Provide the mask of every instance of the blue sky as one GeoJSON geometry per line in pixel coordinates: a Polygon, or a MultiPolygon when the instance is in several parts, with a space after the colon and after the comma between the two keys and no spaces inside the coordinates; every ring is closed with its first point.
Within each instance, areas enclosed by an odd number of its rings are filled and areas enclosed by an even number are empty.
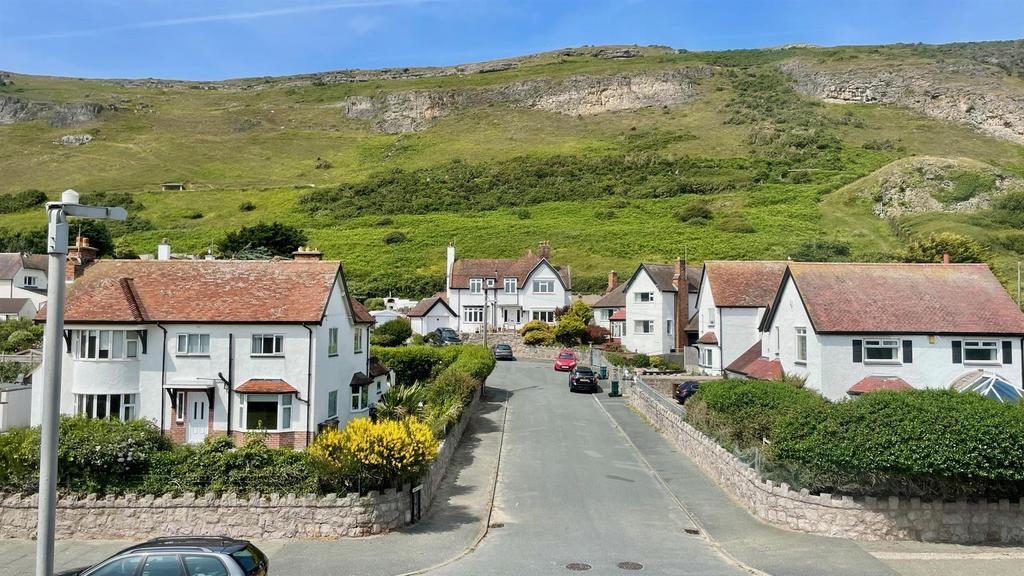
{"type": "Polygon", "coordinates": [[[764,47],[796,42],[826,45],[913,42],[935,43],[1024,37],[1024,0],[721,0],[715,1],[651,0],[0,0],[0,69],[28,73],[91,77],[146,77],[206,79],[287,74],[337,69],[457,64],[587,44],[659,44],[694,50],[764,47]]]}

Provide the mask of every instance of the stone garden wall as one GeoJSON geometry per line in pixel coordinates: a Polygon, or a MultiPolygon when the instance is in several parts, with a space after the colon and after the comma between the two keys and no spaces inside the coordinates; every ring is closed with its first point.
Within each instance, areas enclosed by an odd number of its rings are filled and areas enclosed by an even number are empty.
{"type": "MultiPolygon", "coordinates": [[[[234,494],[215,495],[151,496],[128,495],[117,497],[66,497],[59,500],[57,515],[57,539],[140,539],[159,536],[210,534],[252,539],[300,538],[313,539],[332,539],[380,534],[399,528],[409,522],[411,501],[408,484],[401,490],[373,491],[365,495],[280,495],[240,497],[234,494]]],[[[37,496],[8,495],[0,497],[0,538],[34,539],[37,519],[37,496]]],[[[456,426],[449,431],[427,473],[422,479],[422,513],[429,508],[473,412],[479,404],[479,393],[456,426]]]]}
{"type": "Polygon", "coordinates": [[[1002,543],[1024,543],[1024,500],[931,502],[918,499],[835,496],[826,493],[810,494],[806,490],[794,491],[787,485],[761,479],[757,472],[720,445],[682,420],[683,409],[641,382],[629,385],[626,395],[629,403],[644,415],[675,445],[715,481],[752,513],[766,521],[787,528],[816,534],[866,540],[918,540],[936,542],[969,543],[997,542],[1002,543]]]}
{"type": "MultiPolygon", "coordinates": [[[[549,346],[527,346],[522,343],[522,338],[517,332],[496,332],[488,334],[488,347],[500,343],[511,345],[514,354],[517,359],[554,360],[555,356],[565,347],[559,345],[549,346]]],[[[483,344],[483,333],[468,333],[461,336],[465,344],[483,344]]],[[[579,358],[587,358],[587,347],[574,347],[579,358]]]]}

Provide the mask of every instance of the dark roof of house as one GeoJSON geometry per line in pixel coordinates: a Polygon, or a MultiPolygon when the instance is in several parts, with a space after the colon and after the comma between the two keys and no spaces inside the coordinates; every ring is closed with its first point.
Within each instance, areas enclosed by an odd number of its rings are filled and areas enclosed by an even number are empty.
{"type": "Polygon", "coordinates": [[[819,333],[831,333],[1024,334],[1024,315],[986,264],[808,263],[790,263],[786,278],[792,278],[806,309],[814,330],[819,333]]]}
{"type": "Polygon", "coordinates": [[[27,302],[31,301],[26,298],[0,298],[0,314],[17,314],[21,311],[27,302]]]}
{"type": "Polygon", "coordinates": [[[351,306],[355,323],[360,324],[367,324],[365,323],[374,324],[376,319],[373,317],[365,306],[353,297],[349,296],[350,306],[351,306]]]}
{"type": "Polygon", "coordinates": [[[628,281],[619,284],[612,290],[608,292],[592,305],[592,308],[620,308],[625,306],[625,292],[628,281]]]}
{"type": "Polygon", "coordinates": [[[285,381],[280,379],[250,379],[236,388],[236,392],[252,394],[282,394],[293,393],[297,394],[298,390],[293,387],[285,381]]]}
{"type": "Polygon", "coordinates": [[[713,331],[708,331],[701,336],[697,341],[698,343],[705,344],[717,344],[718,342],[717,337],[713,331]]]}
{"type": "Polygon", "coordinates": [[[46,272],[48,268],[47,256],[42,254],[38,255],[15,253],[0,253],[0,280],[10,280],[14,278],[18,271],[23,268],[43,271],[46,272]]]}
{"type": "MultiPolygon", "coordinates": [[[[675,264],[641,263],[636,271],[629,280],[623,283],[628,287],[637,277],[642,270],[646,272],[661,292],[677,292],[673,281],[675,274],[675,264]]],[[[693,267],[688,266],[685,270],[685,275],[687,280],[689,292],[694,293],[698,292],[701,275],[701,268],[693,267]]]]}
{"type": "Polygon", "coordinates": [[[409,317],[422,317],[426,315],[433,309],[435,305],[439,303],[453,316],[457,316],[447,302],[447,296],[442,292],[428,298],[421,300],[405,314],[409,317]]]}
{"type": "Polygon", "coordinates": [[[523,286],[535,268],[545,261],[553,269],[566,289],[571,289],[571,277],[567,274],[550,264],[547,259],[538,256],[531,250],[519,258],[515,259],[457,259],[452,266],[451,288],[462,289],[469,289],[469,278],[495,278],[498,289],[502,287],[503,278],[516,278],[519,287],[523,286]]]}
{"type": "Polygon", "coordinates": [[[371,356],[369,366],[369,375],[371,378],[375,378],[379,376],[385,375],[390,373],[390,369],[386,366],[375,356],[371,356]]]}
{"type": "Polygon", "coordinates": [[[848,394],[855,395],[880,390],[908,390],[914,388],[900,377],[884,376],[868,376],[859,381],[848,389],[848,394]]]}
{"type": "Polygon", "coordinates": [[[358,388],[362,386],[366,386],[372,384],[373,380],[361,371],[353,374],[350,383],[350,388],[358,388]]]}
{"type": "Polygon", "coordinates": [[[725,369],[726,371],[745,376],[752,379],[765,380],[776,380],[782,378],[783,374],[781,362],[777,360],[768,360],[762,356],[761,342],[759,340],[729,365],[725,369]]]}
{"type": "Polygon", "coordinates": [[[779,288],[788,262],[782,261],[705,261],[704,275],[710,282],[712,296],[716,307],[768,307],[772,303],[779,288]]]}
{"type": "Polygon", "coordinates": [[[696,332],[699,328],[699,314],[695,313],[689,320],[685,328],[685,331],[690,332],[696,332]]]}
{"type": "MultiPolygon", "coordinates": [[[[317,323],[321,321],[336,279],[343,278],[340,262],[305,260],[238,261],[234,260],[99,260],[87,268],[82,276],[68,287],[66,301],[66,322],[272,322],[317,323]]],[[[351,309],[357,322],[374,322],[363,306],[350,298],[351,309]]],[[[42,309],[36,319],[45,319],[42,309]]]]}

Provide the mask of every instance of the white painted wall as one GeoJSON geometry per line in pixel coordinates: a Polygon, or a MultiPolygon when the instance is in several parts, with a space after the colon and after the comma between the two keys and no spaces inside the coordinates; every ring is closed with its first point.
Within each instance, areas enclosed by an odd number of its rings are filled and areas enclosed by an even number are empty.
{"type": "MultiPolygon", "coordinates": [[[[700,288],[694,305],[698,314],[698,339],[708,332],[713,332],[717,337],[720,324],[719,311],[715,304],[709,278],[705,277],[700,288]]],[[[698,364],[697,368],[700,373],[708,375],[721,375],[723,367],[721,360],[721,351],[718,345],[696,343],[698,354],[698,364]],[[705,350],[711,350],[712,360],[710,364],[705,362],[705,350]]]]}
{"type": "Polygon", "coordinates": [[[968,371],[981,369],[997,374],[1018,387],[1022,386],[1021,365],[1022,346],[1020,338],[994,336],[986,339],[998,341],[998,362],[990,364],[965,362],[958,364],[952,363],[952,341],[958,340],[987,338],[976,336],[954,335],[919,335],[893,334],[880,336],[816,334],[811,326],[805,310],[790,278],[783,290],[783,295],[768,333],[764,334],[764,348],[766,356],[780,360],[786,373],[805,378],[807,387],[818,391],[824,396],[831,399],[845,398],[850,387],[867,376],[891,376],[901,378],[916,388],[946,388],[958,377],[968,371]],[[912,341],[913,358],[911,363],[903,362],[901,345],[899,362],[891,363],[853,362],[853,341],[878,338],[912,341]],[[796,361],[796,327],[808,327],[808,362],[801,364],[796,361]],[[1010,363],[1003,363],[1001,341],[1012,341],[1012,358],[1010,363]]]}
{"type": "Polygon", "coordinates": [[[0,297],[13,298],[27,298],[32,301],[35,310],[38,310],[46,300],[47,281],[45,272],[38,270],[21,268],[12,280],[0,280],[0,297]],[[36,279],[36,285],[32,291],[24,287],[25,277],[32,277],[36,279]]]}
{"type": "Polygon", "coordinates": [[[436,303],[424,316],[410,318],[413,332],[417,334],[425,335],[441,327],[452,327],[456,320],[441,303],[436,303]]]}
{"type": "Polygon", "coordinates": [[[698,338],[709,332],[714,332],[718,345],[698,344],[697,346],[701,361],[699,368],[702,373],[710,375],[722,375],[724,369],[733,362],[761,338],[759,324],[766,310],[762,307],[718,307],[714,301],[709,278],[705,278],[698,297],[698,338]],[[704,365],[704,351],[708,349],[712,350],[712,361],[710,365],[704,365]]]}
{"type": "Polygon", "coordinates": [[[452,320],[452,327],[461,332],[475,332],[483,328],[483,322],[466,322],[465,308],[470,307],[483,307],[486,300],[497,301],[497,305],[490,308],[487,322],[488,326],[501,326],[505,324],[501,309],[504,307],[509,309],[508,327],[517,328],[531,320],[533,311],[553,311],[571,303],[572,292],[563,287],[555,269],[545,261],[536,268],[523,285],[518,286],[517,295],[504,294],[504,287],[502,278],[497,278],[494,287],[488,288],[485,281],[483,291],[479,294],[472,294],[468,288],[462,289],[449,288],[447,291],[449,304],[459,317],[452,320]],[[534,279],[551,279],[554,283],[554,291],[550,293],[538,293],[533,290],[534,279]],[[522,318],[518,320],[513,311],[517,306],[523,310],[522,318]]]}
{"type": "Polygon", "coordinates": [[[30,426],[30,411],[32,394],[31,390],[25,389],[13,391],[0,392],[0,432],[4,432],[14,428],[30,426]]]}
{"type": "Polygon", "coordinates": [[[611,329],[611,322],[609,318],[613,313],[624,308],[614,307],[616,308],[593,308],[594,313],[593,324],[609,330],[611,329]]]}
{"type": "Polygon", "coordinates": [[[623,346],[632,351],[652,355],[659,355],[669,353],[673,347],[675,326],[669,332],[666,321],[674,318],[674,293],[661,291],[642,267],[631,282],[626,292],[626,334],[622,339],[623,346]],[[654,325],[652,334],[638,334],[636,328],[636,321],[653,320],[654,325]],[[653,300],[649,302],[637,302],[636,295],[644,292],[653,293],[653,300]]]}

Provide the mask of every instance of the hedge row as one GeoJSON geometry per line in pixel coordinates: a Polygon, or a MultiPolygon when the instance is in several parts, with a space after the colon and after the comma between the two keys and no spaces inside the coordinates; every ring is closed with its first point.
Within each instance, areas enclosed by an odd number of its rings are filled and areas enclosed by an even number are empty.
{"type": "Polygon", "coordinates": [[[385,347],[373,347],[373,353],[387,366],[395,371],[397,384],[401,386],[408,386],[418,382],[425,382],[431,379],[458,359],[466,346],[456,346],[438,347],[426,345],[415,345],[413,346],[385,347]]]}
{"type": "Polygon", "coordinates": [[[967,497],[1019,497],[1024,495],[1024,406],[1005,404],[977,395],[945,390],[880,391],[832,404],[813,392],[788,383],[730,380],[702,384],[700,392],[687,404],[687,421],[718,439],[729,448],[760,449],[766,439],[770,442],[764,450],[766,475],[817,492],[953,499],[967,497]]]}

